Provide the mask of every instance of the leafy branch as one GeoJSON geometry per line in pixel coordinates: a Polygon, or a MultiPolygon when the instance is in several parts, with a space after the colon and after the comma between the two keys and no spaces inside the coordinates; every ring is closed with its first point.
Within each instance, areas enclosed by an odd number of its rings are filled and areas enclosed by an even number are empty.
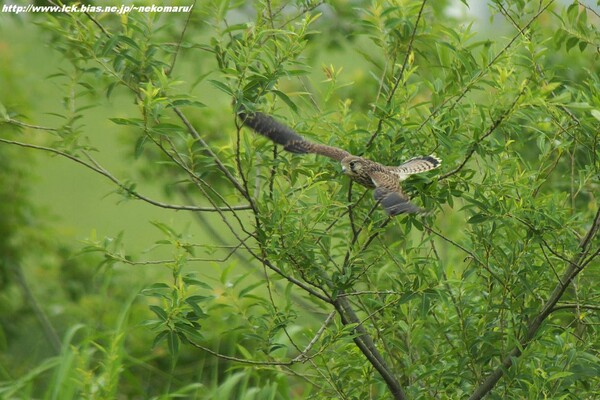
{"type": "Polygon", "coordinates": [[[597,236],[600,229],[600,207],[595,216],[590,228],[580,243],[580,250],[568,264],[567,268],[544,304],[542,308],[527,324],[527,328],[523,337],[519,339],[519,344],[512,349],[503,359],[500,365],[480,384],[469,398],[469,400],[477,400],[482,398],[492,390],[504,374],[513,364],[515,359],[521,356],[530,343],[531,343],[547,318],[554,310],[567,288],[570,286],[577,275],[581,273],[585,267],[583,261],[590,251],[592,240],[597,236]]]}
{"type": "Polygon", "coordinates": [[[504,110],[500,116],[496,118],[486,132],[469,145],[466,153],[461,163],[457,167],[446,173],[438,176],[437,180],[440,181],[445,179],[461,171],[462,169],[473,155],[477,149],[477,146],[493,133],[500,125],[513,111],[520,98],[521,98],[525,91],[526,86],[525,85],[521,91],[515,98],[511,105],[504,110]]]}

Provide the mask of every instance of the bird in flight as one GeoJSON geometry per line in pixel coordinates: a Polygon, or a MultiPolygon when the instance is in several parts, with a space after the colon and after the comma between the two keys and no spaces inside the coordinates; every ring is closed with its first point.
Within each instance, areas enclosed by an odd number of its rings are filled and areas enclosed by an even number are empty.
{"type": "Polygon", "coordinates": [[[417,213],[423,211],[411,202],[407,195],[403,193],[400,183],[411,175],[428,171],[437,168],[442,161],[433,155],[413,158],[397,166],[385,166],[379,163],[352,154],[342,149],[308,141],[289,127],[279,122],[270,116],[259,112],[248,114],[242,110],[239,116],[243,124],[280,145],[287,151],[301,154],[312,153],[325,156],[341,162],[343,173],[359,184],[363,186],[374,190],[374,197],[391,217],[403,213],[417,213]]]}

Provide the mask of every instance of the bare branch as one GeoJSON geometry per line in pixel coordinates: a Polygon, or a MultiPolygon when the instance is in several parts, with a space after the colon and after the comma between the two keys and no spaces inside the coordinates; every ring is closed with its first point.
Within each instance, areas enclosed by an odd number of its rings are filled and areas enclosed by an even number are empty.
{"type": "Polygon", "coordinates": [[[250,210],[252,208],[248,205],[241,205],[225,207],[204,207],[184,205],[177,205],[165,203],[152,199],[135,191],[115,177],[105,169],[101,167],[94,161],[94,165],[83,160],[73,155],[60,150],[44,146],[21,142],[0,138],[0,142],[27,148],[53,153],[61,156],[82,165],[91,170],[105,177],[111,181],[124,191],[133,197],[155,206],[162,208],[186,211],[209,212],[250,210]]]}
{"type": "MultiPolygon", "coordinates": [[[[327,327],[331,322],[336,313],[335,311],[332,311],[327,317],[325,321],[322,324],[322,325],[316,333],[312,340],[310,341],[302,352],[296,357],[291,361],[297,362],[295,361],[302,362],[306,360],[306,355],[312,348],[320,338],[324,332],[327,327]]],[[[314,359],[314,356],[310,357],[314,359]]]]}
{"type": "Polygon", "coordinates": [[[232,356],[228,356],[217,352],[207,347],[203,346],[188,339],[187,338],[188,343],[195,347],[208,353],[218,358],[226,360],[240,363],[245,364],[255,365],[272,366],[280,366],[291,365],[299,362],[295,360],[285,361],[260,361],[245,359],[240,358],[232,356]]]}
{"type": "MultiPolygon", "coordinates": [[[[319,0],[314,3],[306,5],[305,8],[296,15],[291,17],[281,24],[277,29],[282,29],[289,25],[292,22],[298,19],[325,3],[325,0],[319,0]]],[[[279,10],[270,16],[273,18],[278,14],[282,12],[287,6],[287,4],[283,3],[279,10]]]]}
{"type": "Polygon", "coordinates": [[[193,10],[196,4],[196,0],[194,0],[191,5],[190,12],[188,13],[186,21],[181,32],[180,37],[178,42],[168,71],[167,70],[167,75],[171,75],[174,69],[176,63],[177,57],[180,51],[182,42],[186,31],[190,23],[191,18],[193,10]]]}
{"type": "Polygon", "coordinates": [[[332,303],[340,315],[344,325],[356,324],[355,329],[357,333],[353,340],[357,346],[382,377],[386,383],[394,399],[401,400],[406,400],[408,398],[400,384],[383,358],[377,349],[371,337],[366,330],[346,297],[337,297],[332,303]]]}
{"type": "Polygon", "coordinates": [[[39,130],[50,131],[58,131],[58,129],[56,128],[47,127],[36,125],[30,124],[16,120],[12,119],[8,119],[4,121],[1,121],[9,124],[27,128],[39,130]]]}
{"type": "Polygon", "coordinates": [[[191,345],[208,353],[216,357],[227,360],[244,364],[270,366],[288,366],[299,363],[303,363],[310,360],[319,354],[318,352],[311,356],[308,356],[308,354],[316,342],[319,340],[326,328],[336,314],[335,311],[329,314],[318,331],[302,352],[292,359],[288,361],[259,361],[239,358],[222,354],[188,339],[188,341],[191,345]]]}
{"type": "Polygon", "coordinates": [[[596,305],[592,305],[573,303],[564,303],[562,304],[557,304],[554,308],[553,306],[552,312],[565,309],[584,309],[596,311],[600,311],[600,306],[596,305]]]}
{"type": "Polygon", "coordinates": [[[363,290],[365,291],[347,292],[343,293],[337,296],[342,297],[350,297],[364,295],[397,295],[401,293],[394,291],[391,290],[379,291],[363,290]]]}
{"type": "Polygon", "coordinates": [[[223,173],[238,191],[243,196],[252,204],[253,200],[249,195],[244,188],[238,181],[231,173],[218,157],[212,150],[208,144],[200,135],[186,117],[177,107],[173,107],[174,112],[176,113],[187,128],[192,137],[198,141],[205,149],[214,161],[219,170],[223,173]]]}

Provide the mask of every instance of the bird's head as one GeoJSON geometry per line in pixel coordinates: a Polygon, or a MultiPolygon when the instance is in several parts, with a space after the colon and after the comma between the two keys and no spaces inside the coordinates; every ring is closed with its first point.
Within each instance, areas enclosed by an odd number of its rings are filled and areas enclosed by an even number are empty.
{"type": "Polygon", "coordinates": [[[365,165],[364,161],[362,158],[354,156],[348,156],[341,160],[342,168],[342,172],[347,175],[352,176],[359,175],[361,172],[365,165]]]}

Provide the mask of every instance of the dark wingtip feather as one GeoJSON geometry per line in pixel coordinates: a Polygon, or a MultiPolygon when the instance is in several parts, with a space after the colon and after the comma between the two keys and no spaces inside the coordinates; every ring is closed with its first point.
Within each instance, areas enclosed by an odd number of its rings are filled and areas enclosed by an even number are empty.
{"type": "Polygon", "coordinates": [[[279,122],[270,116],[263,113],[257,112],[251,115],[241,111],[239,114],[240,119],[244,125],[250,127],[256,132],[267,137],[276,143],[285,146],[293,142],[302,142],[304,139],[293,130],[287,126],[279,122]]]}

